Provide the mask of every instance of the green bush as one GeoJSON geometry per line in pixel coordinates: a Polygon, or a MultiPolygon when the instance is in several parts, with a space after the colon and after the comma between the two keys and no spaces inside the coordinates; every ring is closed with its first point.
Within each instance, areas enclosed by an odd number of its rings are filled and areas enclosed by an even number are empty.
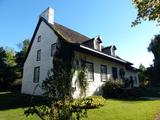
{"type": "Polygon", "coordinates": [[[21,79],[17,79],[12,83],[11,84],[10,90],[14,92],[20,92],[21,91],[22,81],[21,79]]]}
{"type": "Polygon", "coordinates": [[[136,98],[141,96],[141,94],[142,90],[138,88],[132,88],[128,89],[123,89],[122,93],[118,96],[121,98],[136,98]]]}
{"type": "Polygon", "coordinates": [[[106,82],[102,89],[103,91],[103,96],[105,97],[116,98],[120,96],[120,95],[123,91],[122,87],[123,89],[123,84],[121,80],[108,80],[110,81],[106,81],[106,82]]]}
{"type": "Polygon", "coordinates": [[[73,107],[81,106],[79,107],[81,108],[90,109],[94,108],[98,108],[104,106],[105,102],[105,99],[101,96],[93,96],[89,97],[81,99],[75,99],[73,103],[73,107]]]}

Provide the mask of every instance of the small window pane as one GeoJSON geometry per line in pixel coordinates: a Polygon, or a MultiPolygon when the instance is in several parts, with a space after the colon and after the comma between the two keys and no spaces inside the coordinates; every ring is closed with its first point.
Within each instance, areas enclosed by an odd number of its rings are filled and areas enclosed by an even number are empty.
{"type": "Polygon", "coordinates": [[[107,66],[105,65],[101,65],[101,81],[106,81],[107,79],[107,66]]]}
{"type": "Polygon", "coordinates": [[[41,57],[41,50],[38,50],[37,53],[37,61],[40,61],[41,57]]]}
{"type": "Polygon", "coordinates": [[[40,67],[35,67],[34,70],[34,78],[33,82],[35,83],[39,82],[40,69],[40,67]]]}
{"type": "Polygon", "coordinates": [[[38,36],[38,40],[36,41],[40,42],[41,40],[41,36],[42,35],[38,36]]]}
{"type": "Polygon", "coordinates": [[[112,67],[112,75],[114,80],[116,80],[118,78],[117,69],[116,67],[112,67]]]}
{"type": "Polygon", "coordinates": [[[55,56],[54,55],[56,48],[56,43],[55,43],[51,45],[51,56],[55,56]]]}
{"type": "Polygon", "coordinates": [[[94,72],[93,63],[86,62],[87,76],[87,77],[89,81],[93,81],[94,79],[94,72]]]}

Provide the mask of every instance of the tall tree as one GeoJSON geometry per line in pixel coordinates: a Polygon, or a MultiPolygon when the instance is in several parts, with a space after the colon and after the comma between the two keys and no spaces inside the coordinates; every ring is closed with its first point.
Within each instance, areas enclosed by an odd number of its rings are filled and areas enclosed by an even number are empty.
{"type": "Polygon", "coordinates": [[[146,20],[153,21],[157,21],[159,24],[160,20],[160,0],[132,0],[134,6],[136,7],[137,11],[138,11],[136,20],[132,22],[132,26],[134,26],[140,23],[144,20],[145,22],[146,20]]]}
{"type": "Polygon", "coordinates": [[[140,64],[139,69],[139,75],[138,73],[140,84],[141,86],[145,86],[145,82],[149,81],[149,79],[147,75],[147,68],[144,68],[146,67],[142,64],[140,64]]]}
{"type": "Polygon", "coordinates": [[[0,89],[5,89],[9,88],[10,84],[13,82],[14,72],[13,70],[12,72],[12,70],[7,63],[7,57],[5,56],[7,56],[5,51],[3,47],[0,47],[0,89]]]}
{"type": "Polygon", "coordinates": [[[6,57],[6,53],[4,49],[2,48],[4,47],[0,47],[0,81],[3,81],[4,77],[3,79],[4,74],[3,76],[4,72],[4,70],[7,66],[6,62],[6,58],[4,57],[6,57]]]}
{"type": "Polygon", "coordinates": [[[30,40],[29,39],[25,39],[23,42],[18,44],[18,46],[21,50],[20,51],[16,53],[16,61],[18,66],[21,66],[23,62],[28,49],[30,42],[30,40]]]}
{"type": "Polygon", "coordinates": [[[153,68],[154,66],[154,76],[156,81],[159,81],[160,84],[160,74],[159,76],[160,70],[160,33],[159,35],[155,35],[155,36],[151,41],[151,43],[150,43],[148,48],[149,52],[152,52],[154,56],[154,61],[153,59],[154,64],[153,68]]]}
{"type": "Polygon", "coordinates": [[[2,48],[4,47],[0,47],[0,82],[4,81],[4,70],[7,66],[5,56],[6,58],[6,54],[4,49],[2,48]]]}
{"type": "Polygon", "coordinates": [[[6,49],[5,47],[6,57],[6,61],[8,65],[12,67],[16,65],[15,58],[15,51],[12,49],[7,47],[6,49]]]}
{"type": "Polygon", "coordinates": [[[6,53],[3,47],[0,47],[0,64],[4,64],[6,60],[5,57],[6,57],[6,53]]]}

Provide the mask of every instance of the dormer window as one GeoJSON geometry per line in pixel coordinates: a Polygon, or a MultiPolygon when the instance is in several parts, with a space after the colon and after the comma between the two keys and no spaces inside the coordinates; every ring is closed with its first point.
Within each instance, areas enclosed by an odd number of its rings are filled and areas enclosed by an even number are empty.
{"type": "Polygon", "coordinates": [[[102,37],[101,36],[97,36],[97,37],[90,39],[82,43],[82,45],[83,45],[90,48],[95,49],[99,51],[103,50],[102,49],[102,44],[101,46],[102,42],[102,37]]]}
{"type": "Polygon", "coordinates": [[[115,53],[116,47],[112,45],[111,48],[111,55],[115,57],[117,55],[115,53]]]}
{"type": "Polygon", "coordinates": [[[37,42],[40,42],[41,40],[41,35],[39,35],[38,38],[37,42]]]}
{"type": "Polygon", "coordinates": [[[97,39],[95,42],[95,49],[100,50],[100,43],[97,39]]]}
{"type": "Polygon", "coordinates": [[[102,49],[102,52],[115,57],[117,55],[115,53],[116,47],[113,45],[105,47],[102,49]]]}
{"type": "Polygon", "coordinates": [[[94,38],[94,49],[101,51],[101,46],[102,40],[101,36],[98,36],[94,38]]]}

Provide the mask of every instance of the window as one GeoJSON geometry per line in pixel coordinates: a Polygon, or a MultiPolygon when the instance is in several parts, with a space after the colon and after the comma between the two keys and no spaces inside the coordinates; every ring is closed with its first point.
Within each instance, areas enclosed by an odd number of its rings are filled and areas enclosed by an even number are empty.
{"type": "Polygon", "coordinates": [[[37,41],[40,42],[41,40],[41,34],[40,36],[39,34],[38,39],[37,41]]]}
{"type": "Polygon", "coordinates": [[[54,55],[56,48],[56,43],[55,43],[51,45],[51,56],[55,56],[54,55]]]}
{"type": "Polygon", "coordinates": [[[118,78],[117,72],[117,68],[116,67],[112,67],[112,75],[114,80],[118,78]]]}
{"type": "Polygon", "coordinates": [[[134,77],[130,76],[130,80],[129,84],[132,86],[129,87],[133,88],[134,80],[133,82],[133,78],[134,77]]]}
{"type": "Polygon", "coordinates": [[[107,79],[107,66],[105,65],[101,65],[101,81],[106,81],[107,79]]]}
{"type": "Polygon", "coordinates": [[[38,67],[35,67],[34,70],[34,77],[33,81],[34,83],[38,83],[39,81],[40,69],[39,65],[38,67]]]}
{"type": "Polygon", "coordinates": [[[41,50],[37,50],[37,61],[40,61],[41,57],[41,50]]]}
{"type": "Polygon", "coordinates": [[[134,78],[134,84],[137,85],[138,83],[136,75],[134,78]]]}
{"type": "Polygon", "coordinates": [[[97,39],[98,40],[94,40],[94,49],[101,51],[101,46],[100,48],[101,45],[99,40],[97,39]]]}
{"type": "Polygon", "coordinates": [[[86,66],[87,72],[87,74],[88,72],[87,77],[89,81],[93,81],[94,79],[94,70],[93,63],[89,62],[86,62],[86,66]]]}

